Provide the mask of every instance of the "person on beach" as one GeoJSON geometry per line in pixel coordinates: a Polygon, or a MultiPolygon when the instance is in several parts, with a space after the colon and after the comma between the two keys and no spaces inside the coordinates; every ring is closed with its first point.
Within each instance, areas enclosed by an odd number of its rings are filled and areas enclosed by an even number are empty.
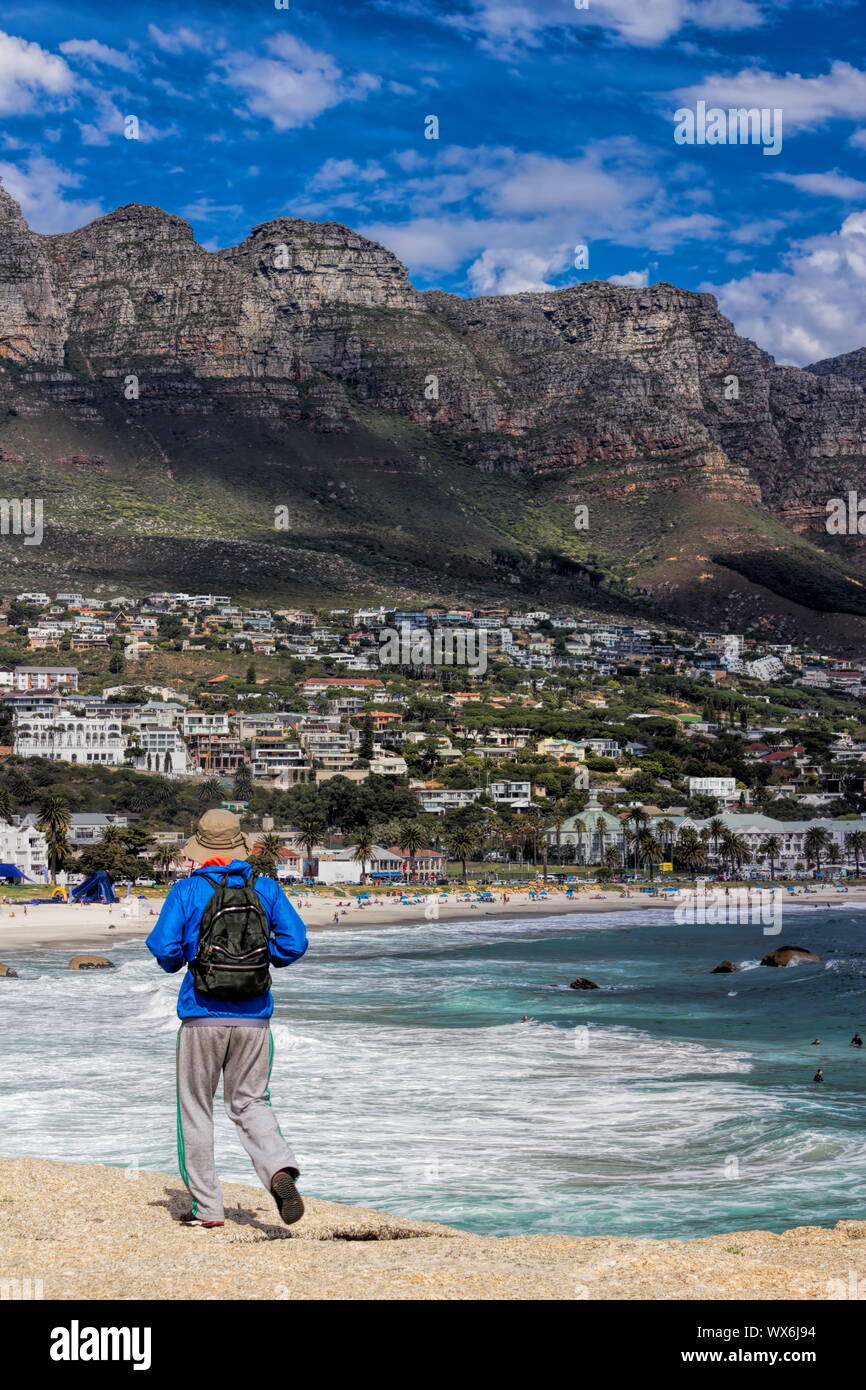
{"type": "Polygon", "coordinates": [[[192,1198],[191,1212],[181,1220],[187,1226],[219,1227],[225,1223],[222,1193],[215,1169],[213,1143],[213,1102],[219,1079],[223,1076],[224,1104],[260,1180],[273,1197],[283,1222],[291,1225],[303,1216],[304,1206],[295,1184],[300,1170],[271,1107],[268,1088],[273,1058],[273,1042],[269,1021],[273,1011],[270,968],[290,965],[304,954],[308,946],[304,924],[276,881],[268,876],[254,879],[248,857],[253,842],[241,830],[238,816],[223,809],[205,812],[182,853],[198,867],[172,887],[145,945],[169,974],[188,967],[178,995],[177,1013],[181,1021],[177,1037],[177,1137],[180,1172],[192,1198]]]}

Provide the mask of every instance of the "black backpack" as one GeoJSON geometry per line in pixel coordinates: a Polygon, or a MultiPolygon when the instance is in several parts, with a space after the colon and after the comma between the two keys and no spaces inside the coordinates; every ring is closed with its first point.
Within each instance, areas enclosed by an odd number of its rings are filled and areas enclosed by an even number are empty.
{"type": "Polygon", "coordinates": [[[252,998],[266,993],[271,985],[268,920],[261,900],[249,884],[229,886],[227,874],[219,882],[204,874],[215,890],[205,907],[202,917],[197,954],[190,966],[196,991],[210,998],[235,1001],[252,998]]]}

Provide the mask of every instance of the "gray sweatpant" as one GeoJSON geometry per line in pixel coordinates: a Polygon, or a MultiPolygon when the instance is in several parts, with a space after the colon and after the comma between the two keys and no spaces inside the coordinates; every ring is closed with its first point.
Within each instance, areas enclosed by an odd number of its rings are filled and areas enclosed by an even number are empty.
{"type": "Polygon", "coordinates": [[[221,1187],[215,1171],[213,1141],[213,1100],[222,1073],[225,1111],[238,1128],[241,1141],[252,1161],[260,1181],[268,1191],[274,1174],[282,1168],[298,1169],[295,1157],[281,1132],[269,1098],[268,1087],[273,1058],[273,1040],[269,1026],[181,1023],[177,1039],[177,1138],[180,1173],[193,1198],[192,1214],[203,1220],[224,1220],[221,1187]]]}

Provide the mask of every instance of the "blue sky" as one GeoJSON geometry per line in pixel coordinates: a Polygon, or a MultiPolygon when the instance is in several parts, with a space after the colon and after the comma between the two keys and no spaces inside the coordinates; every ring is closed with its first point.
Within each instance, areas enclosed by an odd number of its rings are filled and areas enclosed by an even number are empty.
{"type": "Polygon", "coordinates": [[[582,10],[571,0],[362,0],[292,0],[285,10],[270,0],[180,0],[175,4],[81,0],[76,4],[27,2],[0,7],[0,175],[39,232],[73,229],[125,202],[154,203],[189,219],[199,240],[211,250],[242,240],[252,226],[280,215],[339,220],[395,250],[420,288],[440,287],[462,295],[508,293],[601,278],[638,286],[663,280],[715,293],[738,329],[783,360],[802,363],[864,345],[866,333],[866,28],[859,3],[788,0],[590,0],[582,10]],[[782,149],[769,157],[758,144],[675,144],[674,112],[703,100],[711,107],[747,106],[782,110],[782,149]],[[589,267],[575,268],[575,246],[588,246],[589,267]],[[439,139],[425,139],[425,118],[438,118],[439,139]],[[125,138],[124,120],[138,120],[140,139],[125,138]]]}

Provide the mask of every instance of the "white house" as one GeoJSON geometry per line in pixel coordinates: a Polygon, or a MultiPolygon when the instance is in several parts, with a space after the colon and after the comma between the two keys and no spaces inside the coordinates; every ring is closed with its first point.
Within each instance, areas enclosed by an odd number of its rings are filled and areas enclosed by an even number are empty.
{"type": "Polygon", "coordinates": [[[16,715],[14,731],[14,752],[19,756],[92,764],[97,763],[116,765],[123,764],[126,740],[119,717],[78,716],[56,708],[51,710],[16,715]]]}
{"type": "Polygon", "coordinates": [[[440,815],[452,809],[458,809],[475,801],[481,795],[481,789],[430,788],[424,787],[418,787],[413,789],[418,800],[422,811],[440,815]]]}
{"type": "Polygon", "coordinates": [[[736,779],[732,777],[689,777],[688,784],[690,797],[702,794],[724,800],[732,799],[736,794],[736,779]]]}
{"type": "Polygon", "coordinates": [[[18,825],[0,820],[0,863],[15,866],[30,878],[36,880],[42,878],[48,869],[48,857],[45,836],[33,826],[34,817],[27,817],[18,825]]]}
{"type": "Polygon", "coordinates": [[[517,781],[501,780],[491,782],[488,789],[496,804],[506,804],[517,809],[525,809],[531,805],[531,781],[517,781]]]}

